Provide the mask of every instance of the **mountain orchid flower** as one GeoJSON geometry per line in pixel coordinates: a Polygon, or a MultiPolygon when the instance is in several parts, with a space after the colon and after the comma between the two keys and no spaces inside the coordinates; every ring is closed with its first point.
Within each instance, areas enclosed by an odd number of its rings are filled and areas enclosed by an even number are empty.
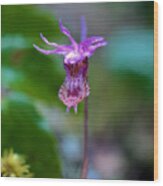
{"type": "Polygon", "coordinates": [[[68,111],[73,107],[75,112],[77,112],[77,105],[90,94],[90,88],[88,82],[88,67],[89,63],[88,61],[90,57],[94,54],[97,48],[105,46],[107,43],[103,37],[99,36],[94,36],[86,38],[87,37],[83,35],[86,33],[86,27],[85,23],[81,24],[81,42],[77,43],[75,39],[72,36],[69,30],[63,25],[61,19],[59,22],[60,30],[63,34],[67,36],[70,41],[70,45],[61,45],[53,42],[49,42],[46,37],[45,38],[41,32],[40,36],[41,38],[45,43],[53,48],[52,50],[46,50],[41,48],[34,44],[34,48],[38,51],[45,55],[49,55],[54,54],[62,55],[64,58],[63,62],[65,71],[66,71],[66,76],[64,82],[61,87],[58,94],[60,99],[67,107],[67,111],[68,111]]]}

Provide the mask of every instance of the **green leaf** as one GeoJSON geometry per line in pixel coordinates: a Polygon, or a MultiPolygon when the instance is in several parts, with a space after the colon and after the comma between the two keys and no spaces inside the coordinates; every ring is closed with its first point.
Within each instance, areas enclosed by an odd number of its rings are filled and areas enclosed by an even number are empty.
{"type": "Polygon", "coordinates": [[[33,174],[34,172],[34,177],[39,178],[60,178],[61,176],[60,162],[59,160],[57,146],[57,142],[54,136],[46,130],[43,129],[42,125],[44,121],[40,114],[38,113],[36,109],[28,99],[22,95],[18,94],[7,99],[3,101],[2,114],[2,150],[13,148],[15,152],[26,155],[27,162],[31,167],[30,169],[33,174]]]}
{"type": "Polygon", "coordinates": [[[7,34],[17,34],[30,38],[38,38],[39,40],[39,33],[41,32],[46,34],[46,36],[51,37],[49,36],[54,36],[58,37],[59,31],[58,23],[55,19],[54,16],[46,12],[42,11],[35,5],[2,5],[2,36],[3,36],[7,34]]]}
{"type": "Polygon", "coordinates": [[[64,79],[64,69],[62,72],[62,68],[59,67],[60,63],[57,58],[53,58],[53,59],[47,56],[43,55],[38,52],[33,48],[32,49],[12,50],[5,50],[2,54],[3,67],[6,69],[11,69],[4,72],[8,72],[8,73],[2,73],[2,80],[4,80],[6,76],[9,77],[13,74],[9,73],[10,72],[14,72],[21,75],[22,78],[17,78],[13,79],[12,84],[10,88],[13,90],[20,91],[25,93],[32,97],[42,101],[47,104],[54,105],[60,103],[58,96],[58,92],[61,85],[64,79]]]}

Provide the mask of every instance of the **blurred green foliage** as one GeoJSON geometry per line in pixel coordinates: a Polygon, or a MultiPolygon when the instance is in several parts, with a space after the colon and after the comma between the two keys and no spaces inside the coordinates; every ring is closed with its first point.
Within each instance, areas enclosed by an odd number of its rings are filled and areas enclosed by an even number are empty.
{"type": "Polygon", "coordinates": [[[33,104],[25,97],[20,94],[15,94],[3,101],[2,118],[2,149],[8,149],[12,148],[18,153],[23,154],[27,156],[27,160],[31,168],[31,172],[33,172],[35,177],[46,177],[48,178],[61,177],[61,173],[58,154],[56,140],[49,132],[43,129],[41,125],[44,120],[35,108],[33,104]]]}
{"type": "Polygon", "coordinates": [[[44,127],[47,125],[40,112],[36,109],[37,101],[40,101],[45,104],[50,105],[57,104],[58,96],[58,90],[60,85],[63,80],[63,73],[59,71],[58,64],[57,66],[58,60],[54,58],[53,59],[46,56],[42,55],[35,50],[32,45],[35,42],[41,42],[39,35],[40,32],[45,32],[49,36],[55,36],[55,38],[59,37],[58,30],[58,25],[53,16],[47,14],[43,14],[38,10],[36,6],[25,6],[21,5],[17,6],[3,6],[2,7],[2,152],[6,149],[13,148],[18,153],[25,155],[29,164],[31,167],[31,172],[34,173],[34,177],[41,178],[41,177],[50,178],[58,178],[62,177],[60,165],[59,152],[57,146],[57,141],[54,135],[44,127]],[[54,27],[55,29],[55,35],[54,32],[54,27]]]}
{"type": "Polygon", "coordinates": [[[42,12],[36,7],[38,6],[29,5],[23,6],[25,5],[20,5],[16,6],[12,5],[2,5],[2,36],[6,35],[7,34],[14,34],[18,35],[19,34],[29,39],[29,38],[33,38],[37,39],[38,37],[40,32],[45,33],[46,33],[48,37],[58,37],[59,33],[59,29],[57,21],[56,22],[55,17],[47,13],[42,12]],[[55,29],[55,33],[54,35],[54,31],[55,29]]]}
{"type": "MultiPolygon", "coordinates": [[[[33,49],[18,49],[20,50],[12,51],[13,50],[4,51],[2,54],[3,67],[4,67],[11,71],[17,76],[21,73],[21,76],[18,81],[14,81],[9,85],[12,90],[20,91],[26,93],[30,96],[39,100],[44,101],[44,103],[52,105],[57,103],[58,102],[59,104],[58,97],[58,91],[61,84],[63,80],[63,74],[58,70],[57,66],[58,60],[54,60],[54,61],[46,56],[43,55],[39,53],[33,49]]],[[[10,78],[10,74],[4,78],[4,81],[7,81],[7,78],[10,78]]],[[[2,67],[2,74],[6,73],[5,72],[3,73],[4,69],[2,67]]]]}
{"type": "Polygon", "coordinates": [[[8,70],[15,72],[15,74],[20,73],[22,74],[21,80],[13,82],[10,88],[14,90],[22,91],[35,98],[43,101],[48,104],[52,104],[57,102],[58,98],[58,90],[60,85],[63,80],[63,73],[59,69],[58,59],[53,56],[53,60],[49,56],[45,56],[39,53],[34,49],[32,45],[34,42],[38,43],[36,39],[39,39],[39,42],[43,42],[39,37],[39,33],[43,32],[47,33],[47,36],[52,35],[56,38],[58,37],[58,25],[53,16],[42,14],[38,11],[37,7],[28,5],[29,6],[7,6],[3,5],[2,8],[2,65],[8,68],[8,70]],[[55,34],[53,33],[55,29],[55,34]]]}

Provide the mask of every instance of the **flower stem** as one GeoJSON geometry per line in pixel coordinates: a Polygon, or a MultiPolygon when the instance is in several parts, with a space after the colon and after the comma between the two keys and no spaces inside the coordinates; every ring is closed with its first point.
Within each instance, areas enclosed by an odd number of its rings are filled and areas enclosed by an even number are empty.
{"type": "Polygon", "coordinates": [[[84,153],[83,162],[81,174],[81,178],[85,179],[86,177],[87,179],[88,167],[88,97],[86,97],[84,103],[84,153]]]}
{"type": "MultiPolygon", "coordinates": [[[[84,146],[83,163],[81,173],[81,178],[83,179],[87,178],[88,168],[88,97],[86,97],[84,101],[84,136],[83,140],[84,146]]],[[[81,41],[84,41],[86,38],[87,34],[87,30],[86,21],[84,16],[81,16],[81,41]]]]}

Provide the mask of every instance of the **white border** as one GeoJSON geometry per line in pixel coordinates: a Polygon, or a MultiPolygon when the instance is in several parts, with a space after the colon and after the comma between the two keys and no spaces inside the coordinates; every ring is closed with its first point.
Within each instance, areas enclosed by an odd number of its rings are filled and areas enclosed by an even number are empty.
{"type": "MultiPolygon", "coordinates": [[[[161,157],[163,157],[163,149],[162,149],[160,144],[163,139],[163,135],[160,134],[162,133],[163,134],[163,126],[162,128],[163,120],[163,114],[160,113],[163,109],[163,100],[161,97],[163,94],[163,87],[161,87],[162,82],[163,78],[163,51],[162,53],[163,47],[163,39],[162,35],[163,31],[163,22],[162,25],[160,20],[163,20],[163,0],[158,0],[159,8],[159,180],[154,182],[138,181],[121,181],[99,180],[83,180],[53,179],[29,179],[18,178],[20,179],[12,178],[0,178],[0,186],[38,186],[36,185],[43,186],[77,186],[75,185],[82,186],[110,186],[114,185],[115,186],[119,185],[126,186],[135,185],[139,184],[139,186],[146,186],[156,184],[154,185],[162,186],[163,184],[163,172],[161,168],[163,166],[161,157]]],[[[24,1],[18,0],[1,0],[1,4],[27,4],[34,3],[32,4],[52,3],[56,3],[71,2],[75,3],[84,2],[119,2],[123,0],[110,0],[112,1],[104,0],[94,0],[82,0],[76,1],[78,0],[72,0],[68,1],[62,0],[46,0],[48,1],[42,0],[22,0],[24,1]]],[[[131,0],[129,1],[133,1],[135,0],[131,0]]]]}
{"type": "MultiPolygon", "coordinates": [[[[56,3],[54,4],[63,3],[86,3],[91,2],[89,3],[100,2],[128,2],[141,1],[139,2],[144,1],[154,1],[152,0],[22,0],[24,1],[18,0],[1,0],[1,4],[45,4],[56,3]]],[[[157,3],[158,0],[156,0],[157,3]]]]}

